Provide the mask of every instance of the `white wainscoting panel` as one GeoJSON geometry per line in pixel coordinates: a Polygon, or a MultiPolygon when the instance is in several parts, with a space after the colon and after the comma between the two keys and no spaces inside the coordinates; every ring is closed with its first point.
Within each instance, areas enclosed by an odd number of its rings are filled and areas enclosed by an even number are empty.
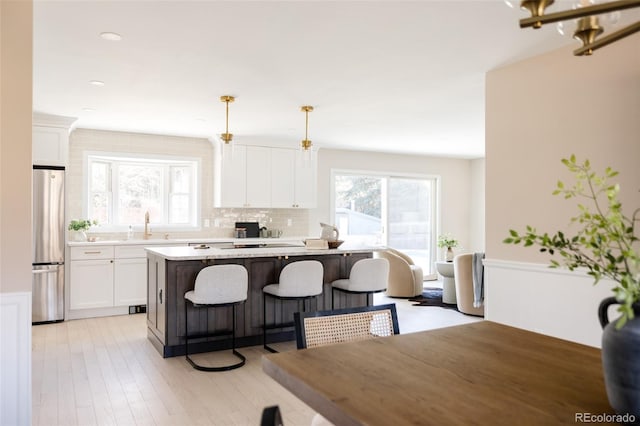
{"type": "Polygon", "coordinates": [[[0,393],[0,425],[31,425],[32,396],[31,387],[31,318],[32,294],[28,292],[18,292],[16,293],[0,293],[0,370],[2,374],[0,393]]]}
{"type": "MultiPolygon", "coordinates": [[[[602,331],[598,318],[598,307],[602,299],[614,295],[611,291],[614,282],[602,281],[594,287],[593,279],[583,271],[570,271],[566,269],[551,269],[548,265],[516,262],[491,259],[485,259],[485,318],[492,321],[600,348],[602,331]]],[[[609,313],[611,319],[619,317],[615,307],[611,307],[609,313]]]]}

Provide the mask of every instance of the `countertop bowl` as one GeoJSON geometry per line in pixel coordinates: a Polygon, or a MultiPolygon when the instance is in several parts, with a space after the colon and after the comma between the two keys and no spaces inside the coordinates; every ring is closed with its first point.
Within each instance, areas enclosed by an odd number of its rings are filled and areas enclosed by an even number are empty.
{"type": "Polygon", "coordinates": [[[328,245],[329,249],[335,249],[339,247],[344,241],[342,240],[336,240],[332,241],[328,241],[328,245]]]}

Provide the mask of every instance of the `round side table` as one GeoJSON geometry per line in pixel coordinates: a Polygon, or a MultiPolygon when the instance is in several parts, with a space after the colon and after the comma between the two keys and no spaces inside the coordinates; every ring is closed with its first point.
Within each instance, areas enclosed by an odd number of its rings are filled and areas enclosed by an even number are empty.
{"type": "Polygon", "coordinates": [[[443,303],[451,304],[455,304],[457,303],[455,286],[453,262],[440,261],[436,261],[436,269],[438,273],[442,276],[443,280],[443,303]]]}

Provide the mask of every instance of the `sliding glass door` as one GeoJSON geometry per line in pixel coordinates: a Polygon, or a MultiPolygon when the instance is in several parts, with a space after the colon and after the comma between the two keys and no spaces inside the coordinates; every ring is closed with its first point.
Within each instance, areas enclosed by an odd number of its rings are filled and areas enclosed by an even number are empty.
{"type": "Polygon", "coordinates": [[[436,198],[437,178],[423,177],[411,177],[354,173],[346,172],[333,172],[333,183],[335,214],[334,222],[340,231],[341,239],[368,245],[385,245],[403,251],[409,255],[422,267],[426,277],[436,273],[431,270],[435,260],[436,198]]]}

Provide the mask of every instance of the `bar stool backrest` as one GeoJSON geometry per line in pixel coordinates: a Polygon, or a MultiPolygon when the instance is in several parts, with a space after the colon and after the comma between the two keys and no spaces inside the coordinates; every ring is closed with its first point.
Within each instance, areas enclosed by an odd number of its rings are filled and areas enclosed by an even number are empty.
{"type": "Polygon", "coordinates": [[[194,289],[194,293],[191,300],[195,303],[200,304],[219,304],[239,302],[247,299],[248,285],[248,274],[246,268],[241,265],[214,265],[202,269],[198,274],[195,281],[194,289]]]}
{"type": "Polygon", "coordinates": [[[300,297],[317,295],[322,293],[323,285],[323,278],[324,272],[322,263],[315,260],[307,260],[303,261],[297,261],[287,264],[281,271],[279,280],[280,292],[280,296],[287,297],[300,297]]]}
{"type": "Polygon", "coordinates": [[[349,290],[354,291],[376,291],[385,290],[388,284],[389,270],[389,263],[387,259],[381,258],[371,258],[357,261],[352,267],[349,278],[349,290]]]}

